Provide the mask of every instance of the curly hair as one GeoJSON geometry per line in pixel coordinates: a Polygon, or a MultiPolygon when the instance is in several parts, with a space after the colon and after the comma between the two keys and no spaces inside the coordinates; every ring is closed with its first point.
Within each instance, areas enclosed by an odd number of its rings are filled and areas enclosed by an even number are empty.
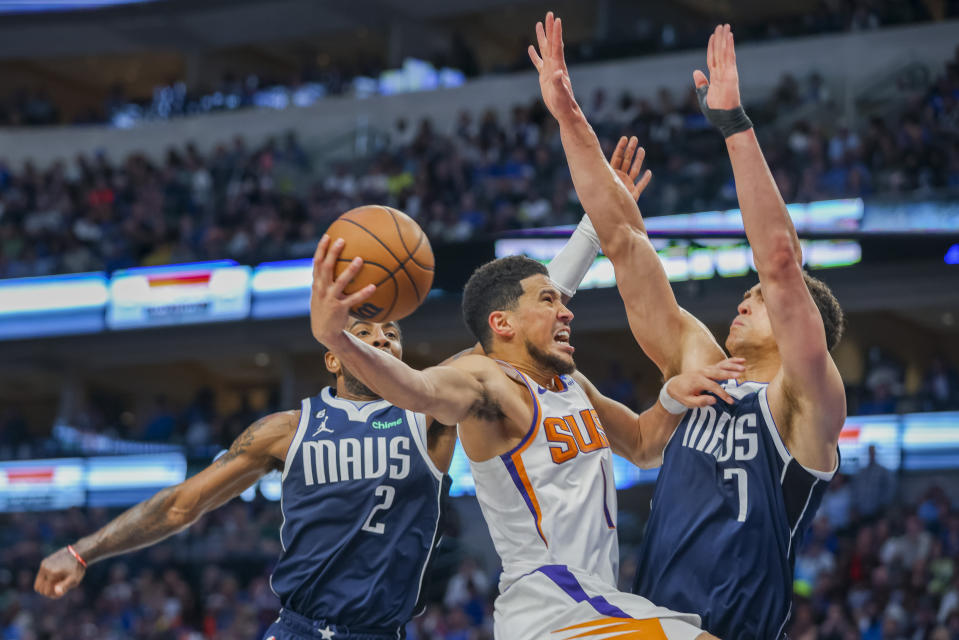
{"type": "Polygon", "coordinates": [[[837,299],[828,286],[822,281],[803,272],[804,281],[820,313],[825,330],[827,347],[830,351],[837,346],[841,339],[845,329],[845,317],[842,309],[837,299]]]}
{"type": "Polygon", "coordinates": [[[521,281],[531,276],[539,274],[547,275],[548,271],[543,264],[525,256],[509,256],[486,263],[475,270],[465,286],[462,304],[462,311],[464,320],[472,334],[481,344],[486,351],[490,351],[492,347],[492,331],[488,322],[489,315],[494,311],[513,310],[523,293],[521,281]]]}

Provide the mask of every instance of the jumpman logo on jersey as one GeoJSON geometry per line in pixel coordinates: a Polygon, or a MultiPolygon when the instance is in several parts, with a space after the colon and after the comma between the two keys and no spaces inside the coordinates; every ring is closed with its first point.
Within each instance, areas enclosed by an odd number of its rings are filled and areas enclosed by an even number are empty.
{"type": "Polygon", "coordinates": [[[334,431],[326,426],[328,418],[326,415],[326,409],[322,409],[316,413],[315,417],[323,420],[317,429],[311,437],[315,437],[322,433],[334,433],[334,431]]]}

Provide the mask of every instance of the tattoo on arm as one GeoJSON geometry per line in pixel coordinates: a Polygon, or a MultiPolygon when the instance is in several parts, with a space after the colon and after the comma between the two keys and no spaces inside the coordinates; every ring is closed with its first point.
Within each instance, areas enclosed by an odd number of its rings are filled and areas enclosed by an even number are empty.
{"type": "Polygon", "coordinates": [[[106,525],[99,531],[79,541],[76,545],[78,552],[90,562],[144,547],[163,539],[185,527],[190,523],[183,520],[174,509],[176,487],[169,487],[162,490],[149,499],[129,509],[106,525]]]}
{"type": "MultiPolygon", "coordinates": [[[[76,545],[77,550],[88,562],[135,550],[155,543],[189,526],[198,515],[193,513],[195,505],[177,504],[179,485],[162,490],[149,499],[131,508],[113,520],[97,532],[78,541],[76,545]]],[[[221,467],[248,451],[255,441],[256,433],[270,420],[268,416],[258,420],[251,425],[234,441],[229,450],[214,463],[216,467],[221,467]]]]}
{"type": "Polygon", "coordinates": [[[224,455],[220,456],[215,463],[217,467],[221,467],[240,456],[248,450],[254,441],[256,432],[269,422],[270,416],[265,416],[252,424],[243,431],[232,444],[229,449],[224,455]]]}

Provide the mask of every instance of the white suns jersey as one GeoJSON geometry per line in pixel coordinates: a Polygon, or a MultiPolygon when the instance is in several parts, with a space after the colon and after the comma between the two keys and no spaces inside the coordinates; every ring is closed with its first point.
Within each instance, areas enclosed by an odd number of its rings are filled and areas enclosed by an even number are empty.
{"type": "Polygon", "coordinates": [[[526,436],[512,451],[482,462],[470,461],[477,497],[503,567],[499,591],[504,591],[518,578],[545,565],[562,565],[592,575],[613,587],[617,580],[619,556],[616,528],[617,505],[610,447],[598,417],[583,389],[568,375],[554,379],[555,391],[545,389],[523,374],[508,367],[511,376],[524,382],[533,399],[534,415],[526,436]]]}

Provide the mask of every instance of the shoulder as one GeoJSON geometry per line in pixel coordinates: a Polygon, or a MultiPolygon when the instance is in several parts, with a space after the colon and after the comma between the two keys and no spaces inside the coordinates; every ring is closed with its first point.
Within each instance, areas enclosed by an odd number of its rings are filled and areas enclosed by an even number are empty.
{"type": "Polygon", "coordinates": [[[297,429],[302,413],[300,409],[276,412],[269,414],[261,418],[252,424],[248,429],[260,437],[281,436],[285,434],[290,434],[297,429]]]}
{"type": "Polygon", "coordinates": [[[448,366],[472,373],[488,373],[501,370],[497,362],[488,356],[484,355],[470,353],[446,362],[443,366],[448,366]]]}
{"type": "Polygon", "coordinates": [[[281,459],[284,458],[301,420],[302,416],[301,409],[277,412],[268,415],[257,422],[262,422],[257,437],[273,456],[281,459]]]}
{"type": "Polygon", "coordinates": [[[299,423],[301,413],[298,409],[268,414],[252,423],[235,439],[227,453],[218,459],[218,464],[221,466],[242,455],[250,455],[258,457],[268,456],[283,460],[285,456],[299,423]]]}
{"type": "Polygon", "coordinates": [[[586,394],[592,398],[600,394],[599,392],[590,380],[583,374],[577,370],[568,376],[576,384],[581,387],[586,394]]]}

